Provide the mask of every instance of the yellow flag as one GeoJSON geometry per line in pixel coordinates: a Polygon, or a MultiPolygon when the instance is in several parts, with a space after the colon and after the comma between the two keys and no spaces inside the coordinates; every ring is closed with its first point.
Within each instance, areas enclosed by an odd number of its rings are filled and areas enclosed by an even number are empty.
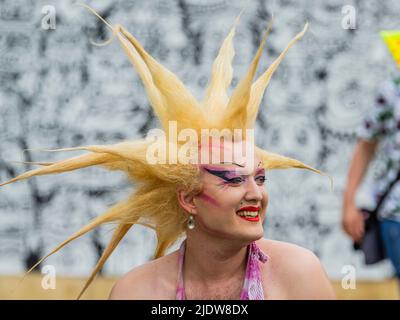
{"type": "Polygon", "coordinates": [[[391,31],[381,31],[380,34],[389,49],[389,50],[397,64],[398,67],[400,67],[400,30],[393,30],[391,31]]]}

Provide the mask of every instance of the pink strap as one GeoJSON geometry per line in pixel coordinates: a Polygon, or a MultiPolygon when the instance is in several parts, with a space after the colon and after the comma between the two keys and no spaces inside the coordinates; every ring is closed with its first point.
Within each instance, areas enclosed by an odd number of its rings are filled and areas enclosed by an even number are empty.
{"type": "Polygon", "coordinates": [[[240,300],[265,300],[264,293],[262,283],[262,276],[260,266],[258,260],[264,263],[270,258],[255,244],[257,243],[253,242],[249,245],[249,251],[244,284],[241,295],[240,296],[240,300]]]}

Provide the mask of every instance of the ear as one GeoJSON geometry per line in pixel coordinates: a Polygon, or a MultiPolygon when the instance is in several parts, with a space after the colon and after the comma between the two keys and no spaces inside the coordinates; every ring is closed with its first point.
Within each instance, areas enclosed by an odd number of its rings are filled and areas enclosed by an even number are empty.
{"type": "Polygon", "coordinates": [[[195,215],[197,214],[197,211],[196,206],[194,202],[194,194],[189,192],[182,189],[177,189],[177,198],[179,203],[182,208],[190,214],[195,215]]]}

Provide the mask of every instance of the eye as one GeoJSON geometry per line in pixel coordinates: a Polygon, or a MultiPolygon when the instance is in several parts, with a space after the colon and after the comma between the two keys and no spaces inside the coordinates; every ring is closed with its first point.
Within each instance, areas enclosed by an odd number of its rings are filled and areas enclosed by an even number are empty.
{"type": "Polygon", "coordinates": [[[257,182],[261,183],[259,184],[264,184],[265,180],[266,182],[266,177],[264,176],[260,176],[256,178],[257,182]]]}
{"type": "Polygon", "coordinates": [[[238,177],[236,178],[229,179],[227,180],[229,184],[230,183],[236,184],[240,183],[244,181],[242,178],[238,177]]]}

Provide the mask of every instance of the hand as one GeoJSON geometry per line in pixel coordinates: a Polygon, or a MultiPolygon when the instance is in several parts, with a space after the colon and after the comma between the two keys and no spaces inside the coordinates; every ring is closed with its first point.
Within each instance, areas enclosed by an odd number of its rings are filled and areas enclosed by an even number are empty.
{"type": "Polygon", "coordinates": [[[364,219],[363,215],[360,210],[356,207],[354,203],[344,206],[343,210],[342,221],[342,226],[344,230],[356,243],[360,243],[364,235],[364,219]]]}

